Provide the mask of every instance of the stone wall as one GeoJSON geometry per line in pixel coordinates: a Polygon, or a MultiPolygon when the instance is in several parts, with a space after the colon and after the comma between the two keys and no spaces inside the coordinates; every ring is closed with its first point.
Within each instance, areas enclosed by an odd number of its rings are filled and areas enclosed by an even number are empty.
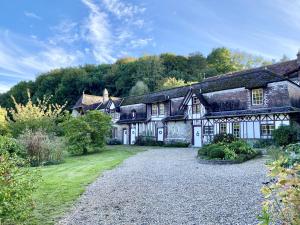
{"type": "Polygon", "coordinates": [[[185,142],[192,143],[192,125],[190,121],[172,121],[167,123],[167,133],[166,137],[165,142],[173,142],[171,141],[185,142]]]}

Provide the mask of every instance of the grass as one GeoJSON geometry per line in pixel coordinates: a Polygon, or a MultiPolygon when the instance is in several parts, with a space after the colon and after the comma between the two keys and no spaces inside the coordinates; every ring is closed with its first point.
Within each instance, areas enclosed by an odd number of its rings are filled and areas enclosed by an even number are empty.
{"type": "Polygon", "coordinates": [[[39,183],[37,191],[33,195],[36,206],[33,217],[29,223],[32,224],[46,225],[53,224],[64,214],[75,201],[84,191],[86,186],[95,180],[103,171],[111,169],[120,164],[125,159],[144,149],[140,147],[112,146],[107,146],[104,150],[98,153],[82,156],[67,156],[64,163],[57,165],[48,166],[40,168],[41,176],[41,180],[39,183]]]}

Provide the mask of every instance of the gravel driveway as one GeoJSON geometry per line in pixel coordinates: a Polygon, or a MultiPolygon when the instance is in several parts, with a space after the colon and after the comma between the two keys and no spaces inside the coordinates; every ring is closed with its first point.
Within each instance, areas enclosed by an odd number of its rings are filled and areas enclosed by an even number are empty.
{"type": "Polygon", "coordinates": [[[255,159],[242,164],[228,165],[213,165],[199,164],[196,159],[196,149],[153,149],[136,155],[128,159],[116,169],[106,172],[90,185],[72,210],[59,224],[95,225],[100,224],[128,225],[135,224],[141,225],[166,224],[172,224],[176,225],[183,224],[258,224],[256,216],[259,212],[261,199],[260,190],[262,182],[266,180],[265,176],[264,159],[255,159]]]}

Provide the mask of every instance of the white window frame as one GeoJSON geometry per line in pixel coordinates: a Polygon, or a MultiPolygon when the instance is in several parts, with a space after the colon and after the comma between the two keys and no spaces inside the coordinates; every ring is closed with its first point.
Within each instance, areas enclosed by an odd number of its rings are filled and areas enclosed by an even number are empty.
{"type": "Polygon", "coordinates": [[[164,115],[165,113],[165,107],[164,103],[159,103],[159,108],[158,106],[159,110],[157,111],[159,111],[159,115],[164,115]]]}
{"type": "Polygon", "coordinates": [[[232,133],[235,137],[240,138],[241,136],[241,124],[238,122],[234,122],[236,123],[232,123],[232,133]],[[236,124],[238,127],[235,127],[236,124]]]}
{"type": "Polygon", "coordinates": [[[158,105],[156,104],[152,104],[151,107],[151,113],[153,116],[157,116],[158,114],[158,105]],[[153,112],[153,108],[156,107],[156,113],[153,112]]]}
{"type": "Polygon", "coordinates": [[[227,123],[223,122],[224,123],[220,123],[219,126],[219,133],[222,134],[226,134],[227,132],[227,123]],[[225,128],[225,131],[221,132],[222,128],[223,129],[225,128]],[[222,127],[222,125],[226,125],[224,126],[222,127]]]}
{"type": "Polygon", "coordinates": [[[251,93],[252,97],[252,105],[263,105],[264,101],[264,92],[262,88],[257,88],[259,89],[252,89],[251,93]]]}
{"type": "Polygon", "coordinates": [[[275,129],[275,124],[271,123],[273,124],[261,124],[260,128],[261,136],[266,137],[272,137],[272,133],[275,129]]]}
{"type": "Polygon", "coordinates": [[[210,135],[214,135],[214,126],[203,126],[203,135],[209,136],[210,135]]]}

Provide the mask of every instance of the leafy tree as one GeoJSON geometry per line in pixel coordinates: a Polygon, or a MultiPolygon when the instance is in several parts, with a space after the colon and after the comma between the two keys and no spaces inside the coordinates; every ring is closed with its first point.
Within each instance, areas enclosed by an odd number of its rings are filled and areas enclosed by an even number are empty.
{"type": "Polygon", "coordinates": [[[213,49],[211,53],[207,56],[207,61],[210,67],[212,67],[216,69],[219,74],[226,73],[233,71],[235,71],[238,69],[235,64],[234,64],[232,59],[232,55],[229,49],[223,47],[221,48],[217,48],[213,49]]]}
{"type": "Polygon", "coordinates": [[[41,100],[38,99],[36,104],[32,102],[31,96],[29,91],[27,91],[28,100],[26,104],[17,103],[15,98],[12,97],[14,104],[14,108],[10,109],[10,112],[12,119],[9,124],[10,129],[14,137],[16,137],[27,129],[34,130],[44,129],[49,132],[56,132],[56,128],[57,126],[56,122],[62,119],[61,117],[64,116],[65,110],[64,112],[65,105],[54,104],[50,104],[51,97],[43,96],[45,97],[41,100]]]}
{"type": "Polygon", "coordinates": [[[169,77],[167,78],[163,81],[163,83],[161,89],[170,89],[170,88],[182,86],[186,85],[185,81],[180,79],[177,80],[177,79],[173,77],[169,77]]]}
{"type": "Polygon", "coordinates": [[[71,118],[63,123],[63,125],[68,144],[68,151],[72,154],[86,154],[90,152],[94,151],[104,146],[107,137],[109,136],[111,128],[111,118],[107,115],[101,112],[97,111],[88,111],[85,115],[71,118]]]}
{"type": "Polygon", "coordinates": [[[145,94],[149,92],[149,89],[147,85],[142,81],[137,81],[135,85],[135,86],[132,87],[129,94],[130,96],[134,96],[141,95],[145,94]]]}
{"type": "Polygon", "coordinates": [[[272,134],[275,142],[277,144],[280,146],[286,146],[289,144],[296,143],[297,141],[297,133],[298,133],[297,129],[293,126],[280,126],[280,127],[274,130],[272,134]]]}
{"type": "Polygon", "coordinates": [[[259,56],[256,56],[245,52],[239,51],[232,51],[231,54],[232,62],[234,66],[237,70],[251,69],[252,68],[258,67],[264,65],[268,65],[272,63],[268,61],[266,61],[263,57],[259,56]]]}

